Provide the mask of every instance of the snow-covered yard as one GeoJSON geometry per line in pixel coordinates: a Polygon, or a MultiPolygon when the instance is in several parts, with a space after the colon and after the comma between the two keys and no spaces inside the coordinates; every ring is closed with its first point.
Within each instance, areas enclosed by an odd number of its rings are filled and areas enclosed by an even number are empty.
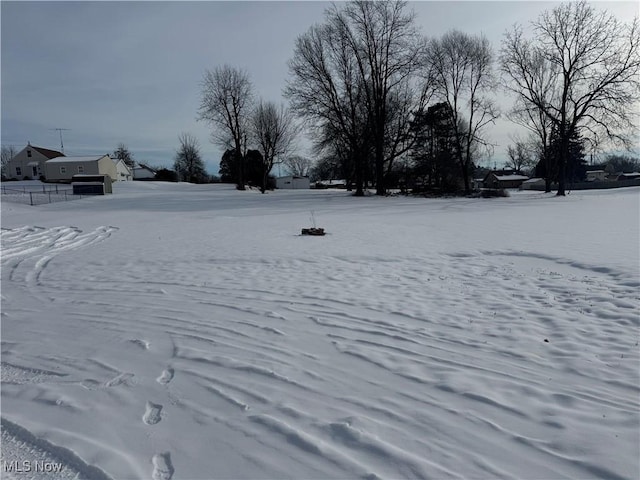
{"type": "Polygon", "coordinates": [[[351,198],[345,191],[283,191],[262,195],[222,186],[133,182],[114,185],[114,195],[34,207],[2,203],[2,478],[29,478],[16,471],[24,463],[35,478],[273,479],[286,478],[507,478],[530,479],[584,478],[635,479],[640,478],[640,358],[639,189],[574,193],[563,199],[539,193],[519,193],[500,199],[351,198]],[[311,211],[326,237],[302,237],[299,229],[311,226],[311,211]],[[62,472],[35,475],[34,466],[61,466],[62,472]]]}

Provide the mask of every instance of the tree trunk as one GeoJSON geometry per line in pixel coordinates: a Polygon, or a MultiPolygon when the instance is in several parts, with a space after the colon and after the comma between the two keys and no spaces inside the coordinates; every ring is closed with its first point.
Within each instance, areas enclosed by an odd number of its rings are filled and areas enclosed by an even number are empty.
{"type": "Polygon", "coordinates": [[[364,196],[363,166],[362,154],[357,151],[354,155],[355,167],[355,175],[356,191],[354,195],[358,197],[364,196]]]}
{"type": "Polygon", "coordinates": [[[468,164],[463,165],[463,177],[465,189],[465,194],[470,196],[471,192],[471,188],[469,175],[469,171],[468,164]]]}
{"type": "Polygon", "coordinates": [[[241,142],[236,139],[235,144],[236,148],[235,151],[236,156],[237,176],[238,174],[237,181],[237,190],[245,190],[244,177],[244,158],[242,150],[241,142]]]}
{"type": "Polygon", "coordinates": [[[385,175],[384,166],[384,123],[377,130],[375,139],[374,137],[375,159],[376,194],[382,196],[386,195],[385,175]]]}
{"type": "Polygon", "coordinates": [[[562,132],[561,143],[561,153],[559,161],[558,170],[558,187],[557,196],[565,196],[566,176],[566,171],[568,156],[569,132],[562,132]]]}

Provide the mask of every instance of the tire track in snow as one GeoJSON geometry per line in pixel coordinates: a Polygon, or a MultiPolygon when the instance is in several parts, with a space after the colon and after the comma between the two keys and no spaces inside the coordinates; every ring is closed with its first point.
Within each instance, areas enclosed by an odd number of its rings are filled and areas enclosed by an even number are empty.
{"type": "Polygon", "coordinates": [[[8,278],[12,281],[24,281],[32,287],[41,284],[41,277],[50,261],[61,253],[79,248],[87,247],[105,240],[119,228],[111,226],[101,226],[92,231],[84,233],[78,227],[54,227],[50,228],[38,227],[23,227],[15,229],[1,229],[0,234],[0,240],[2,247],[2,267],[12,269],[8,278]],[[23,269],[22,278],[16,278],[23,269]]]}

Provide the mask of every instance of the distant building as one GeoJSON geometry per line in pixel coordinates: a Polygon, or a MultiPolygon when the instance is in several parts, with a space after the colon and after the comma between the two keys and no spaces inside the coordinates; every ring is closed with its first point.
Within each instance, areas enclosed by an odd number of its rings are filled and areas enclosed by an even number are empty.
{"type": "Polygon", "coordinates": [[[308,177],[294,176],[285,176],[276,178],[276,189],[310,189],[310,182],[308,177]]]}
{"type": "Polygon", "coordinates": [[[516,188],[520,188],[523,182],[530,178],[526,176],[505,171],[491,171],[484,177],[483,184],[484,188],[501,189],[516,188]]]}
{"type": "Polygon", "coordinates": [[[6,178],[20,180],[29,179],[38,179],[45,175],[45,162],[56,157],[64,157],[64,154],[58,151],[48,149],[34,146],[28,143],[28,145],[16,154],[6,165],[6,178]]]}
{"type": "Polygon", "coordinates": [[[595,181],[603,181],[607,180],[607,172],[604,170],[589,170],[591,171],[586,171],[586,181],[590,182],[595,181]]]}
{"type": "Polygon", "coordinates": [[[68,157],[60,157],[49,160],[45,163],[45,176],[47,181],[58,182],[70,182],[73,176],[78,174],[93,175],[108,175],[112,181],[117,181],[118,176],[116,165],[109,155],[90,156],[68,157]]]}
{"type": "Polygon", "coordinates": [[[123,181],[128,181],[133,180],[133,173],[129,166],[128,166],[124,160],[120,159],[112,159],[116,166],[116,171],[117,179],[114,180],[123,181]]]}
{"type": "Polygon", "coordinates": [[[315,183],[315,188],[320,189],[334,188],[341,189],[347,189],[347,181],[343,179],[339,179],[337,180],[320,180],[315,183]]]}
{"type": "Polygon", "coordinates": [[[149,167],[144,165],[138,165],[133,168],[133,180],[150,180],[155,178],[157,172],[149,167]]]}
{"type": "Polygon", "coordinates": [[[640,173],[638,172],[635,172],[631,173],[623,173],[618,175],[617,180],[618,181],[632,180],[636,180],[640,179],[640,173]]]}
{"type": "Polygon", "coordinates": [[[545,187],[545,179],[543,178],[530,178],[532,179],[525,180],[521,185],[520,189],[525,190],[537,190],[545,187]]]}

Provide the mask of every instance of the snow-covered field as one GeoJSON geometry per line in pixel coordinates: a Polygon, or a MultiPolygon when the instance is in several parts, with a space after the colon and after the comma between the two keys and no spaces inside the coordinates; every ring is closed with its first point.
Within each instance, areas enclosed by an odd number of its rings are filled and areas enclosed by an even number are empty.
{"type": "Polygon", "coordinates": [[[574,193],[563,199],[539,193],[518,193],[502,199],[353,198],[340,191],[239,192],[224,186],[147,183],[115,184],[114,195],[34,207],[2,203],[2,478],[147,478],[160,479],[401,478],[640,479],[640,328],[639,189],[574,193]],[[326,237],[300,237],[300,228],[311,226],[311,211],[318,225],[329,231],[326,237]],[[62,468],[61,473],[34,473],[36,467],[62,468]],[[26,460],[29,472],[16,472],[26,460]]]}

